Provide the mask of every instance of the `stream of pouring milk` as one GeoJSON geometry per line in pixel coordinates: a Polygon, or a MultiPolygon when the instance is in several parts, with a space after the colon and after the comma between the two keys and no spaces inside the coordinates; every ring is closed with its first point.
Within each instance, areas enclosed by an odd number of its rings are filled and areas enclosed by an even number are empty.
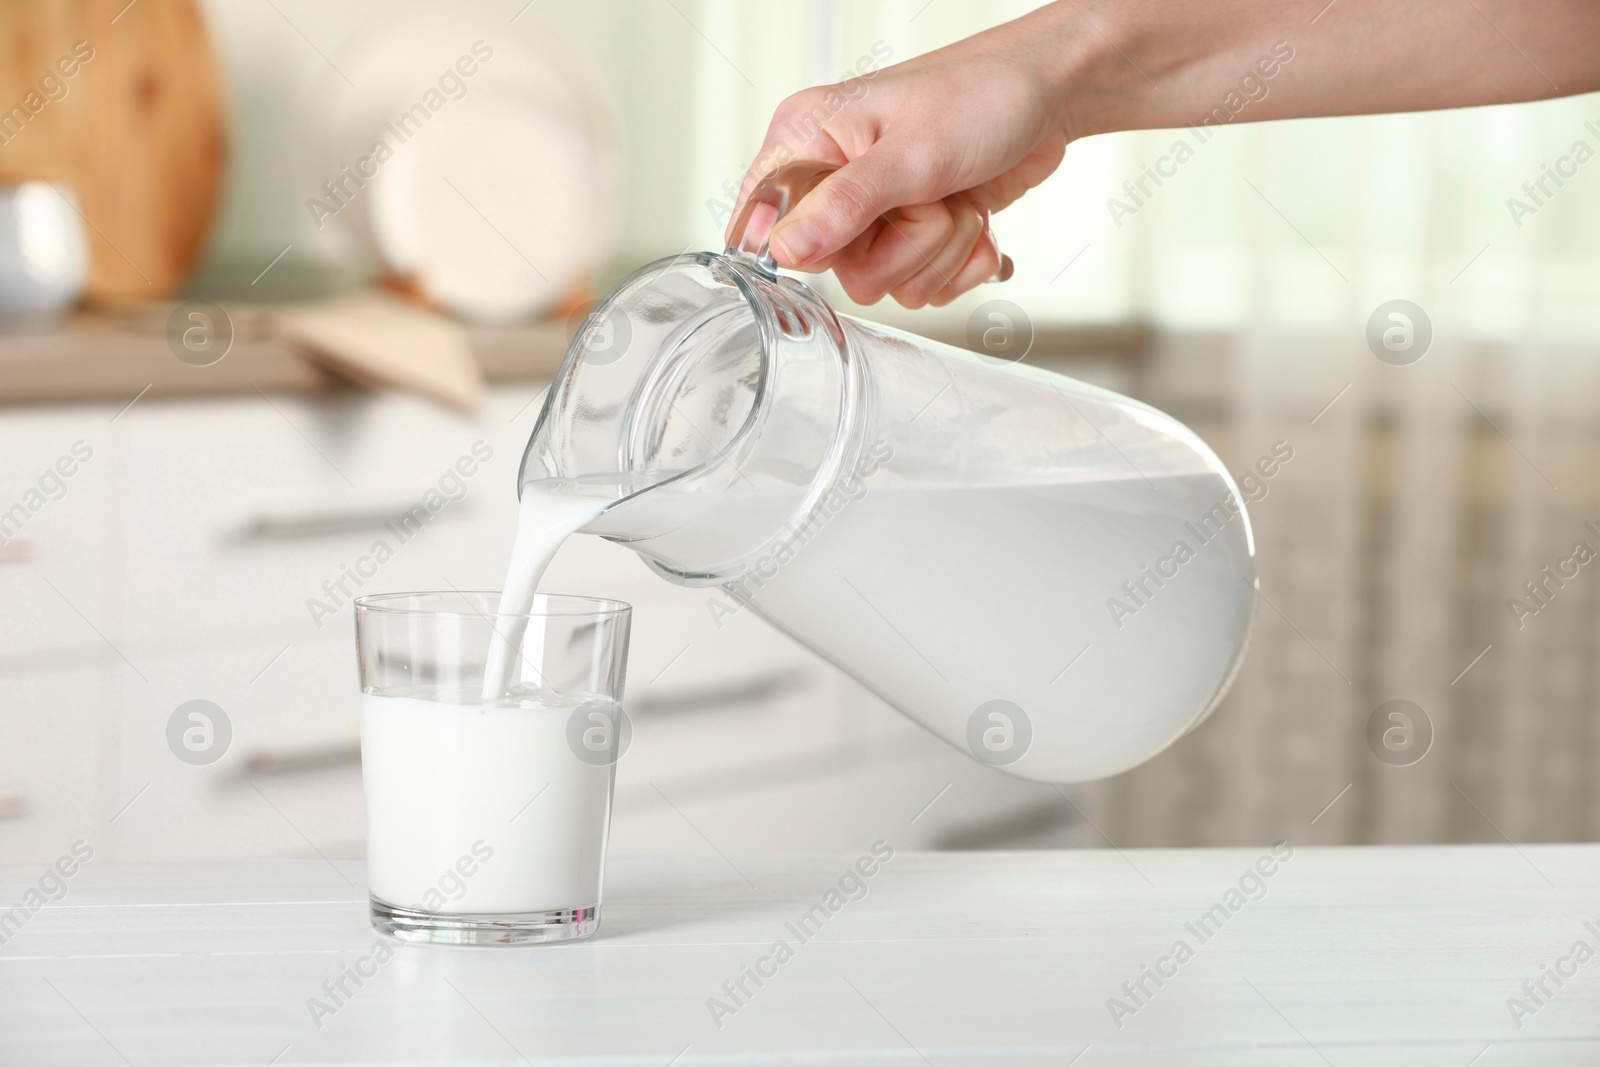
{"type": "Polygon", "coordinates": [[[599,515],[610,501],[575,494],[541,491],[536,484],[524,487],[510,563],[497,610],[502,619],[490,644],[481,697],[486,705],[502,701],[511,684],[530,621],[526,618],[503,619],[507,616],[526,616],[532,607],[540,579],[565,540],[599,515]]]}
{"type": "Polygon", "coordinates": [[[539,580],[564,540],[604,509],[605,501],[569,494],[541,493],[530,486],[523,494],[511,560],[481,689],[425,684],[364,694],[362,720],[363,779],[368,813],[368,869],[371,894],[392,905],[449,914],[519,914],[598,905],[614,767],[581,761],[568,746],[569,717],[590,695],[552,693],[532,666],[516,681],[524,647],[542,650],[543,618],[529,617],[539,580]]]}

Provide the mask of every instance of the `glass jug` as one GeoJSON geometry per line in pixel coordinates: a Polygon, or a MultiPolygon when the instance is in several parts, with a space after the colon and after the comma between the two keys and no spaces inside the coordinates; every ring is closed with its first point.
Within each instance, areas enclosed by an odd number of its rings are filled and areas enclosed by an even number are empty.
{"type": "Polygon", "coordinates": [[[684,254],[651,263],[625,279],[593,309],[553,381],[523,460],[520,485],[600,497],[609,503],[583,530],[627,545],[670,582],[723,588],[729,614],[747,607],[842,669],[963,753],[1028,779],[1062,782],[1105,778],[1148,759],[1201,720],[1223,695],[1242,657],[1254,616],[1253,542],[1242,498],[1223,464],[1191,430],[1144,403],[1035,367],[993,359],[840,314],[795,278],[778,275],[764,243],[745,249],[752,213],[778,217],[826,172],[815,164],[792,164],[757,185],[743,209],[727,252],[684,254]]]}

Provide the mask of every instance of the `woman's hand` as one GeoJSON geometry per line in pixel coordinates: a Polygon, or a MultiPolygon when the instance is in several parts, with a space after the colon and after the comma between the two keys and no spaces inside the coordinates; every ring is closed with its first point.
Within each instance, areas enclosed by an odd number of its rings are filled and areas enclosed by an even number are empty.
{"type": "Polygon", "coordinates": [[[852,300],[869,305],[889,294],[908,308],[945,304],[1002,271],[1002,257],[989,227],[989,216],[1044,180],[1060,163],[1069,137],[1049,70],[1060,63],[1060,40],[1028,35],[1022,19],[839,87],[816,87],[792,95],[778,107],[757,160],[746,177],[746,191],[779,161],[812,160],[838,166],[771,233],[771,249],[780,266],[812,272],[832,268],[852,300]]]}

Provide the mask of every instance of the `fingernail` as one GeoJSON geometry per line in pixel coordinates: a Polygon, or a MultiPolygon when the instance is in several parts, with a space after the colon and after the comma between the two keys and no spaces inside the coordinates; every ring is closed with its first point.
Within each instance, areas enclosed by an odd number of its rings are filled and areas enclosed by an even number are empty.
{"type": "Polygon", "coordinates": [[[815,253],[820,243],[814,234],[804,222],[786,222],[775,228],[771,237],[771,242],[781,259],[791,266],[798,266],[808,261],[815,253]]]}

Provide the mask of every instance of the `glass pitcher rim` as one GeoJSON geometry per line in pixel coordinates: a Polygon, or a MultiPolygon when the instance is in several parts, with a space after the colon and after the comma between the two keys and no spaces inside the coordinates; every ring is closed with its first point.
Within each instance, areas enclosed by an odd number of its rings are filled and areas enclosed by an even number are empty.
{"type": "MultiPolygon", "coordinates": [[[[551,413],[550,398],[574,371],[581,355],[581,340],[590,324],[621,295],[648,277],[662,275],[682,265],[699,264],[730,280],[752,314],[760,340],[759,373],[750,410],[740,426],[719,449],[692,467],[619,495],[605,504],[606,510],[639,496],[643,492],[692,479],[706,473],[749,444],[770,399],[777,331],[776,313],[770,296],[757,286],[790,284],[801,290],[832,323],[841,358],[851,372],[855,371],[844,334],[829,303],[800,280],[767,271],[754,257],[740,252],[701,251],[684,251],[653,260],[629,272],[590,308],[571,341],[549,385],[517,469],[517,491],[519,499],[527,483],[526,473],[533,446],[551,413]]],[[[853,373],[846,373],[842,405],[846,412],[854,400],[853,373]]]]}

